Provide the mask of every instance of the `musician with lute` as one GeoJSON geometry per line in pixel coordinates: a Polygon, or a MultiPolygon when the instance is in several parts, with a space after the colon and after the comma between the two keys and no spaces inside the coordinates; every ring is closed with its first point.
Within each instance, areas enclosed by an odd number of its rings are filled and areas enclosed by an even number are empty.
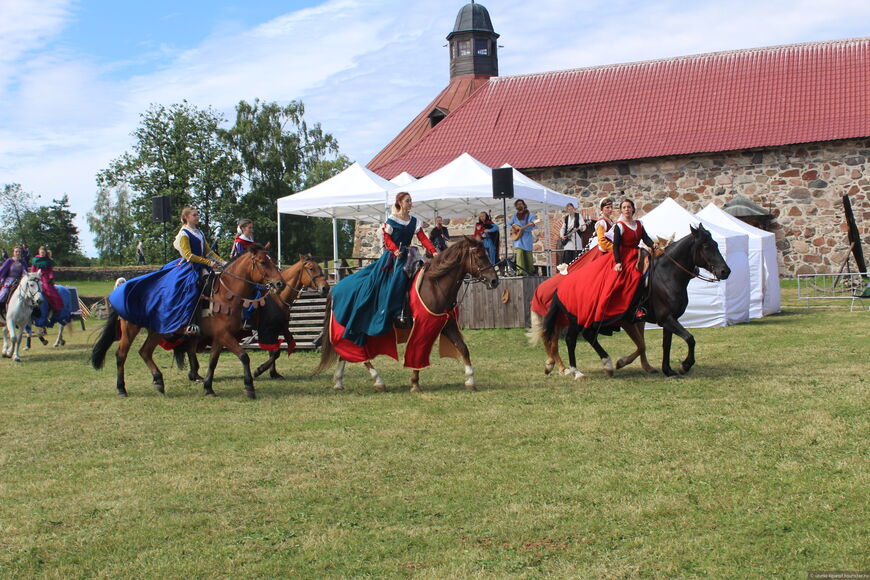
{"type": "Polygon", "coordinates": [[[520,275],[530,275],[534,274],[533,241],[532,230],[536,228],[538,221],[535,215],[530,213],[523,199],[517,199],[514,204],[517,213],[509,221],[510,234],[516,254],[515,261],[520,275]]]}
{"type": "Polygon", "coordinates": [[[586,220],[584,216],[577,212],[574,202],[570,202],[566,204],[566,214],[563,218],[559,233],[559,245],[562,250],[561,263],[570,264],[580,253],[584,246],[581,235],[587,228],[586,220]]]}

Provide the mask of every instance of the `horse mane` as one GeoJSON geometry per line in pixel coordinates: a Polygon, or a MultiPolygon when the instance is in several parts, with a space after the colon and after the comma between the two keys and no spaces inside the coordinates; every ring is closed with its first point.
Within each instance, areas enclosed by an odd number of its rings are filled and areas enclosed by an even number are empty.
{"type": "Polygon", "coordinates": [[[235,262],[248,253],[255,253],[260,250],[265,250],[264,246],[257,243],[254,243],[247,248],[245,252],[239,254],[229,260],[226,264],[225,269],[235,262]]]}
{"type": "Polygon", "coordinates": [[[482,242],[464,235],[463,238],[435,256],[428,266],[427,273],[427,277],[433,280],[437,280],[445,276],[460,266],[464,256],[464,250],[471,247],[482,247],[482,242]]]}

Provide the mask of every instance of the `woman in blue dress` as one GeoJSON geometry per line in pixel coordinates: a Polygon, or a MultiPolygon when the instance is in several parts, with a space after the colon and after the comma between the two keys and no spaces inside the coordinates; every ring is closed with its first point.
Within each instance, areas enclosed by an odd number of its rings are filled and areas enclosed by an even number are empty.
{"type": "Polygon", "coordinates": [[[493,222],[490,216],[487,212],[483,211],[479,215],[478,222],[475,224],[474,237],[483,241],[484,247],[487,251],[491,264],[495,265],[498,261],[499,237],[499,226],[493,222]]]}
{"type": "Polygon", "coordinates": [[[199,227],[199,212],[195,209],[186,205],[181,212],[182,226],[175,239],[173,245],[180,254],[180,258],[173,260],[158,271],[134,278],[119,286],[109,295],[109,301],[121,317],[134,324],[165,334],[195,331],[187,326],[192,324],[194,312],[200,293],[200,278],[205,272],[224,266],[225,262],[212,251],[199,227]]]}
{"type": "Polygon", "coordinates": [[[422,228],[422,221],[410,215],[413,204],[409,193],[402,192],[397,195],[392,213],[382,227],[385,248],[379,260],[340,281],[332,290],[333,313],[335,320],[345,328],[343,337],[359,345],[364,345],[368,336],[380,336],[391,330],[394,321],[401,313],[410,284],[410,279],[403,268],[414,236],[433,256],[438,253],[422,228]]]}

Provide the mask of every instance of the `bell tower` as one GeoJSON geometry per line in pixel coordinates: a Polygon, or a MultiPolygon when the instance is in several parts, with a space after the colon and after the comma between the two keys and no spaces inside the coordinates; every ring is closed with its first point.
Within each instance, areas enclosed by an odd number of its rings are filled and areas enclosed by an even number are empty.
{"type": "Polygon", "coordinates": [[[454,29],[448,36],[450,55],[450,79],[464,75],[489,76],[498,76],[497,41],[499,35],[494,31],[488,11],[483,5],[476,4],[473,0],[461,8],[456,18],[454,29]]]}

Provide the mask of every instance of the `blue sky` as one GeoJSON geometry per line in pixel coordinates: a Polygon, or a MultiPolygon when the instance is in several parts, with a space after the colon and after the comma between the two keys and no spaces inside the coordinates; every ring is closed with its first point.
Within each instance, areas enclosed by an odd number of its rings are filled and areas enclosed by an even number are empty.
{"type": "MultiPolygon", "coordinates": [[[[140,115],[153,103],[168,105],[186,100],[198,107],[212,107],[230,119],[239,100],[287,101],[302,99],[309,122],[319,122],[338,139],[344,153],[364,165],[447,84],[449,73],[445,40],[464,1],[332,0],[327,1],[207,0],[0,0],[0,184],[19,183],[45,203],[66,193],[76,214],[86,253],[94,253],[84,216],[93,206],[95,174],[128,149],[140,115]]],[[[863,0],[732,0],[702,1],[551,0],[543,4],[517,0],[484,0],[500,39],[499,68],[503,76],[764,46],[870,36],[870,3],[863,0]]]]}

